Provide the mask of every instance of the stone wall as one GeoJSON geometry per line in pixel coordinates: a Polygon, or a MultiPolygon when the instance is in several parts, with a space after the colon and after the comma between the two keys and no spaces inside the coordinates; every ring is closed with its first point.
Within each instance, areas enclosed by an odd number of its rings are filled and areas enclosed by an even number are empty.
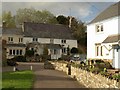
{"type": "MultiPolygon", "coordinates": [[[[103,75],[98,74],[94,74],[90,72],[77,68],[73,67],[71,67],[71,75],[69,75],[73,78],[76,78],[78,82],[79,82],[84,85],[88,88],[120,88],[120,82],[115,81],[117,80],[112,80],[102,76],[103,75]]],[[[61,71],[62,71],[68,74],[68,68],[65,66],[68,64],[56,62],[50,62],[55,65],[55,69],[61,71]]]]}

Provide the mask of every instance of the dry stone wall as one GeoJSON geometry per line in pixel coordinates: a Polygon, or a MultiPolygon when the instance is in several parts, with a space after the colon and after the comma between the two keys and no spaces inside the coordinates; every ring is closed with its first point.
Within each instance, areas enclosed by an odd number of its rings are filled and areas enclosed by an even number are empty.
{"type": "MultiPolygon", "coordinates": [[[[103,75],[98,74],[94,74],[90,72],[83,70],[79,68],[71,67],[71,76],[72,78],[76,78],[78,82],[79,82],[84,85],[88,88],[119,88],[120,90],[120,82],[115,81],[117,80],[112,80],[102,76],[103,75]]],[[[62,71],[68,74],[68,68],[66,66],[68,65],[64,63],[54,62],[50,62],[55,65],[55,69],[61,71],[62,71]]]]}

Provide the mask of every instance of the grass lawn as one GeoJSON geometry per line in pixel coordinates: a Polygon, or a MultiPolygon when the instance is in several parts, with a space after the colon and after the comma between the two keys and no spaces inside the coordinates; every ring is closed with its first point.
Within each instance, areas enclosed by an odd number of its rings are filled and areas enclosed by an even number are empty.
{"type": "Polygon", "coordinates": [[[3,90],[5,89],[3,88],[9,88],[11,90],[15,88],[23,88],[28,90],[28,89],[32,88],[33,82],[33,77],[34,79],[33,75],[33,71],[17,71],[15,72],[6,72],[2,73],[2,86],[3,90]]]}

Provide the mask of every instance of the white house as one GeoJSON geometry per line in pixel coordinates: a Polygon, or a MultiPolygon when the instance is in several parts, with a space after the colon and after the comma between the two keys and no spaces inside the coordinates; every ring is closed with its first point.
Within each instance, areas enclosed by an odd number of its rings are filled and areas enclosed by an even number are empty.
{"type": "Polygon", "coordinates": [[[15,56],[24,55],[25,54],[25,50],[26,46],[27,45],[23,44],[23,35],[21,29],[15,28],[9,29],[7,28],[3,28],[2,31],[2,40],[5,40],[6,42],[6,48],[5,46],[6,50],[7,54],[6,53],[6,58],[9,59],[13,58],[15,56]]]}
{"type": "Polygon", "coordinates": [[[67,26],[61,25],[58,24],[58,25],[51,24],[39,23],[25,22],[23,25],[23,29],[22,27],[24,37],[23,42],[25,44],[32,43],[36,43],[36,46],[39,46],[38,50],[39,52],[38,51],[39,56],[41,54],[43,54],[42,46],[46,46],[48,49],[49,53],[48,53],[51,57],[51,59],[56,59],[61,58],[62,55],[67,55],[67,48],[69,47],[71,49],[74,47],[78,48],[77,47],[77,40],[75,39],[74,38],[72,35],[71,29],[67,26]]]}
{"type": "Polygon", "coordinates": [[[110,61],[112,65],[115,68],[119,68],[120,70],[120,30],[119,26],[120,16],[120,11],[118,11],[120,7],[120,2],[117,3],[113,5],[112,5],[101,13],[92,21],[87,25],[87,59],[99,59],[106,60],[110,61]]]}
{"type": "Polygon", "coordinates": [[[20,28],[16,28],[6,29],[8,28],[3,28],[2,36],[2,40],[4,40],[6,41],[6,45],[7,59],[10,59],[14,57],[14,56],[25,55],[26,47],[29,46],[29,50],[30,49],[35,51],[35,54],[42,55],[45,47],[48,49],[48,54],[49,54],[51,59],[56,59],[61,58],[62,55],[67,55],[68,49],[66,48],[72,49],[74,47],[78,48],[77,47],[77,41],[73,36],[71,30],[68,26],[61,25],[47,24],[43,23],[39,23],[25,22],[22,26],[21,30],[20,28]]]}

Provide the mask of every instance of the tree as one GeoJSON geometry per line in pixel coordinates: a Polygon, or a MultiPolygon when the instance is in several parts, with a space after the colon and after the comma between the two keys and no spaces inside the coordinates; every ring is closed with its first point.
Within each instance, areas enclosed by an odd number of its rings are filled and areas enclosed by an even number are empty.
{"type": "Polygon", "coordinates": [[[3,27],[8,28],[15,28],[16,26],[15,21],[15,17],[13,16],[12,15],[10,11],[9,12],[5,12],[5,10],[2,15],[3,27]]]}
{"type": "MultiPolygon", "coordinates": [[[[78,44],[78,49],[79,47],[81,51],[79,52],[82,53],[86,53],[86,48],[87,50],[86,46],[87,48],[87,39],[86,26],[83,22],[79,20],[79,21],[74,17],[72,17],[71,22],[71,30],[73,35],[76,40],[77,38],[78,44]]],[[[68,25],[69,23],[70,16],[66,17],[62,15],[59,15],[57,18],[57,19],[59,23],[59,24],[68,25]]]]}
{"type": "Polygon", "coordinates": [[[2,66],[6,66],[7,65],[6,52],[6,48],[5,50],[6,44],[6,40],[2,40],[2,66]]]}
{"type": "Polygon", "coordinates": [[[16,20],[17,24],[20,24],[24,22],[29,22],[42,23],[52,23],[56,24],[57,22],[57,20],[54,15],[50,12],[46,10],[41,10],[43,11],[36,10],[33,8],[27,8],[23,9],[18,9],[16,16],[16,20]]]}
{"type": "Polygon", "coordinates": [[[59,24],[68,25],[68,20],[69,22],[68,18],[62,15],[59,15],[57,18],[57,20],[59,24]]]}
{"type": "Polygon", "coordinates": [[[71,53],[73,54],[77,54],[78,53],[78,49],[74,47],[71,49],[71,53]]]}
{"type": "Polygon", "coordinates": [[[29,8],[31,9],[25,8],[23,9],[18,9],[16,13],[16,17],[15,17],[17,25],[18,24],[20,24],[24,22],[32,22],[34,18],[34,16],[36,12],[34,8],[29,8]]]}

